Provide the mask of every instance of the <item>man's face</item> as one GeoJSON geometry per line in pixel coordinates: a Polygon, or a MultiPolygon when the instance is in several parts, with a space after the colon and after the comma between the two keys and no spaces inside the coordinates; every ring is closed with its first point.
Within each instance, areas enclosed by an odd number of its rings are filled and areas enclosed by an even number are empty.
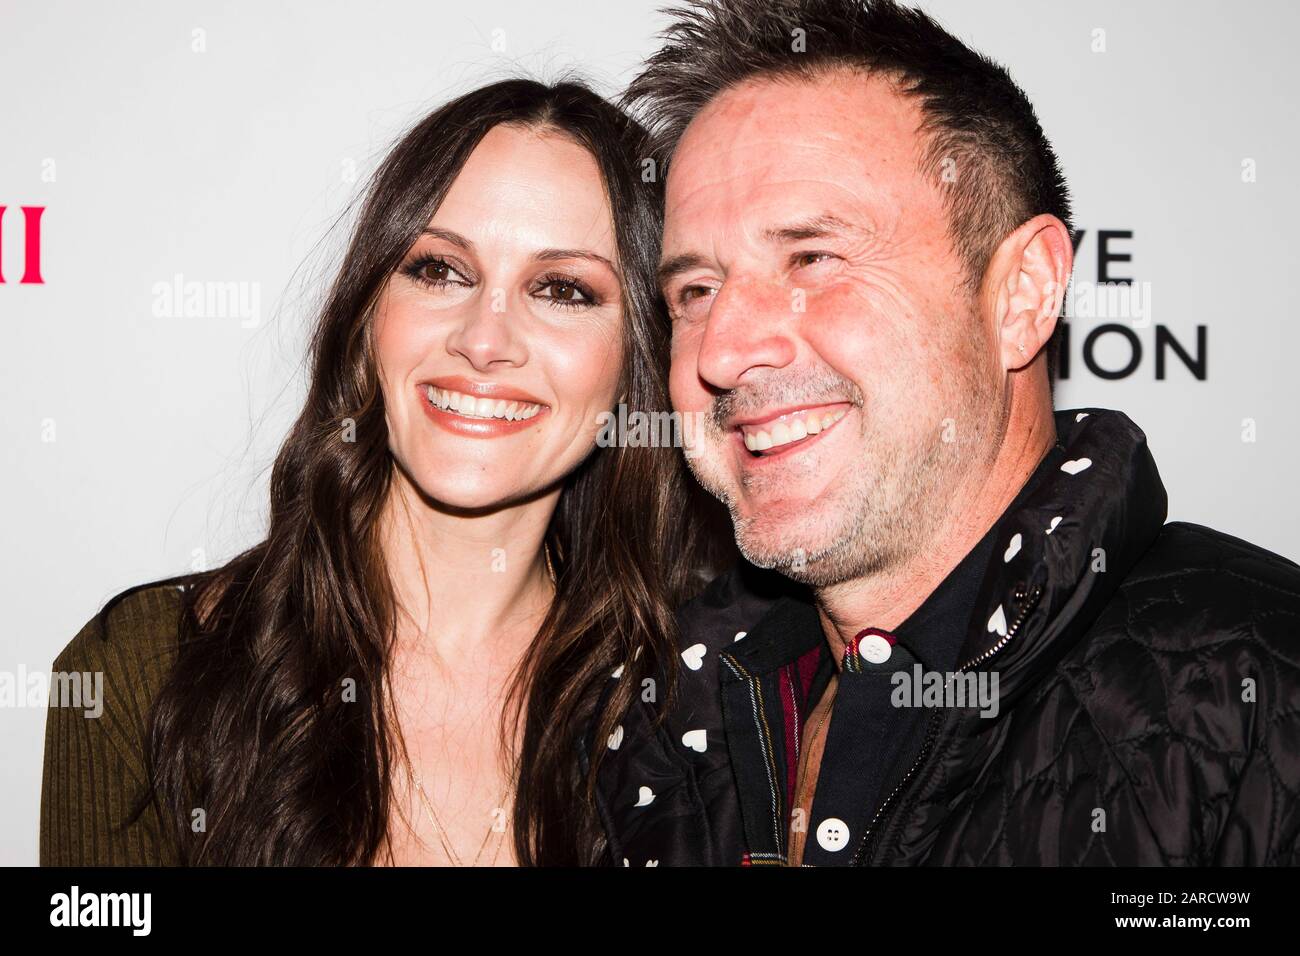
{"type": "Polygon", "coordinates": [[[967,274],[949,236],[941,183],[918,172],[920,111],[882,80],[839,71],[816,81],[752,81],[718,96],[691,122],[669,165],[662,285],[674,319],[670,392],[678,412],[703,412],[708,423],[690,466],[705,488],[729,505],[740,550],[752,562],[820,587],[896,566],[924,549],[981,466],[992,459],[1002,426],[1002,375],[993,326],[963,286],[967,274]]]}

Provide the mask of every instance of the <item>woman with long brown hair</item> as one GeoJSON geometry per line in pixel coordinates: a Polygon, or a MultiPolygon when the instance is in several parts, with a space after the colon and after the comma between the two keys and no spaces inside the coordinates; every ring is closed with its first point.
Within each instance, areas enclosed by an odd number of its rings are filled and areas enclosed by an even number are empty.
{"type": "Polygon", "coordinates": [[[604,742],[644,678],[673,675],[672,609],[691,587],[697,526],[679,519],[690,490],[674,449],[598,445],[602,411],[665,409],[668,336],[654,282],[661,206],[656,177],[642,175],[643,134],[633,121],[581,84],[513,80],[481,88],[433,112],[400,140],[376,172],[313,336],[308,397],[274,464],[266,539],[218,569],[131,588],[108,603],[59,656],[54,670],[104,673],[104,713],[94,721],[66,707],[49,711],[40,858],[46,864],[588,864],[609,862],[589,796],[602,746],[584,771],[577,747],[586,727],[604,742]],[[623,675],[599,714],[594,702],[615,671],[623,675]]]}

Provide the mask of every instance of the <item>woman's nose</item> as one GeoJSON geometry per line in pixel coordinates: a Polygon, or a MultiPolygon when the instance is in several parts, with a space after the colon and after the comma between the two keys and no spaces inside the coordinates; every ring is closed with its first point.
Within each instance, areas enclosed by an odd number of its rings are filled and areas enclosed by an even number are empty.
{"type": "Polygon", "coordinates": [[[516,324],[511,319],[511,307],[504,290],[498,289],[478,297],[466,308],[463,318],[448,337],[447,349],[450,354],[465,358],[475,369],[486,371],[495,364],[503,362],[516,367],[526,362],[527,352],[516,324]]]}

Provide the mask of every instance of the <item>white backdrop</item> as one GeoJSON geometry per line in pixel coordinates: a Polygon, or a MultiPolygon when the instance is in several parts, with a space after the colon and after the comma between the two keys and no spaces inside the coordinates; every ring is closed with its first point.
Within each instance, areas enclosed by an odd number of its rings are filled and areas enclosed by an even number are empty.
{"type": "MultiPolygon", "coordinates": [[[[303,393],[301,358],[312,305],[332,270],[347,223],[331,228],[385,150],[407,125],[452,94],[521,72],[546,80],[576,66],[603,91],[614,93],[654,45],[657,0],[480,0],[469,7],[444,2],[94,3],[0,0],[0,269],[0,373],[3,528],[0,675],[39,672],[110,595],[134,583],[221,561],[260,538],[268,466],[303,393]],[[168,314],[159,289],[177,282],[233,282],[244,297],[219,315],[168,314]],[[22,206],[43,206],[40,285],[20,283],[26,268],[22,206]]],[[[1170,518],[1203,522],[1300,560],[1300,508],[1296,504],[1299,322],[1286,283],[1295,271],[1293,224],[1300,219],[1294,38],[1300,31],[1300,7],[1289,2],[921,0],[953,32],[1007,65],[1029,94],[1064,163],[1082,236],[1075,275],[1080,288],[1103,277],[1133,279],[1140,294],[1126,318],[1106,319],[1084,298],[1071,326],[1070,377],[1059,386],[1057,405],[1121,407],[1145,429],[1170,493],[1170,518]],[[1127,377],[1107,380],[1084,364],[1085,336],[1110,320],[1126,326],[1142,348],[1141,359],[1127,377]],[[1163,379],[1156,379],[1156,342],[1168,334],[1205,367],[1202,380],[1171,350],[1163,379]],[[1106,241],[1113,262],[1097,270],[1100,231],[1128,234],[1106,241]]],[[[44,711],[17,701],[0,706],[0,864],[35,863],[44,711]]],[[[1102,370],[1126,366],[1132,346],[1112,331],[1098,338],[1091,358],[1102,370]]]]}

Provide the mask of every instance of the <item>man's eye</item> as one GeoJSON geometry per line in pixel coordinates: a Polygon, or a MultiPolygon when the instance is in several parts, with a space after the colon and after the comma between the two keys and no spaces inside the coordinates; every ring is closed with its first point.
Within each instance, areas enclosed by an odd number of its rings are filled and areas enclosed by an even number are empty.
{"type": "Polygon", "coordinates": [[[694,299],[700,298],[704,296],[712,294],[714,290],[708,287],[702,286],[685,286],[678,294],[678,301],[683,304],[687,303],[694,299]]]}
{"type": "Polygon", "coordinates": [[[674,324],[680,320],[697,320],[708,314],[710,306],[701,300],[716,295],[717,289],[702,285],[687,285],[673,293],[668,303],[669,318],[674,324]]]}
{"type": "Polygon", "coordinates": [[[815,264],[831,257],[831,253],[819,252],[798,253],[795,258],[795,266],[802,267],[815,264]]]}

